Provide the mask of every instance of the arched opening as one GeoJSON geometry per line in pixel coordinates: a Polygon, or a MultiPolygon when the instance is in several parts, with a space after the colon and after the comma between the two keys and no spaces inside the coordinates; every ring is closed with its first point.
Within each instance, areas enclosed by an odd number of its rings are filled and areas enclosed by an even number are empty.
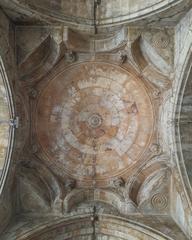
{"type": "Polygon", "coordinates": [[[42,225],[38,228],[30,229],[32,230],[21,234],[22,235],[18,234],[17,239],[20,240],[27,240],[25,239],[36,240],[50,239],[61,240],[59,239],[68,240],[85,240],[89,239],[102,240],[117,240],[115,239],[128,240],[130,239],[135,240],[141,240],[139,239],[148,240],[156,240],[160,239],[165,240],[172,239],[167,237],[162,233],[158,231],[148,227],[144,225],[137,224],[136,222],[119,217],[117,217],[110,215],[99,215],[95,218],[91,215],[86,214],[77,217],[73,217],[63,220],[52,221],[46,225],[42,225]]]}
{"type": "Polygon", "coordinates": [[[180,132],[180,136],[182,151],[185,164],[188,177],[191,184],[192,184],[192,136],[192,88],[192,69],[190,69],[190,73],[189,73],[185,88],[184,89],[183,97],[182,101],[179,126],[180,132]]]}
{"type": "Polygon", "coordinates": [[[192,160],[191,156],[192,150],[191,130],[192,124],[192,99],[191,95],[192,85],[192,56],[190,53],[187,58],[183,73],[181,84],[179,88],[178,97],[176,108],[175,117],[176,124],[175,125],[176,140],[178,159],[179,166],[182,174],[184,183],[190,198],[192,197],[191,193],[192,185],[192,160]]]}
{"type": "Polygon", "coordinates": [[[14,132],[14,110],[13,106],[11,90],[10,87],[6,73],[1,56],[0,59],[0,194],[1,192],[5,181],[9,166],[10,162],[11,154],[13,146],[14,132]]]}

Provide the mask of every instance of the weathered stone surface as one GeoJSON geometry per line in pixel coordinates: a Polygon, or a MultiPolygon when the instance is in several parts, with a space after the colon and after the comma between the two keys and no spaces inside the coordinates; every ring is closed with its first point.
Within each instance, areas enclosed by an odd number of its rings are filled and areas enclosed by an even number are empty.
{"type": "MultiPolygon", "coordinates": [[[[187,7],[191,6],[190,0],[181,0],[183,1],[175,0],[134,0],[136,1],[128,0],[119,0],[117,3],[116,0],[101,0],[96,9],[96,22],[102,31],[103,26],[117,25],[121,25],[127,22],[133,24],[137,23],[142,25],[146,23],[150,25],[156,22],[169,25],[174,23],[185,14],[187,7]]],[[[62,22],[75,28],[94,31],[94,27],[90,27],[95,24],[94,17],[94,1],[88,0],[78,0],[78,3],[71,0],[55,0],[51,1],[45,0],[40,1],[34,0],[25,1],[11,0],[8,4],[6,0],[2,0],[1,3],[12,17],[16,21],[32,22],[40,20],[54,23],[57,22],[62,22]],[[17,14],[15,13],[15,9],[17,9],[17,14]]]]}
{"type": "Polygon", "coordinates": [[[10,127],[10,119],[14,118],[13,96],[11,90],[13,90],[13,84],[15,80],[15,76],[16,72],[14,60],[12,36],[10,33],[13,29],[8,19],[0,9],[0,69],[1,101],[0,99],[1,105],[1,125],[0,129],[1,133],[1,145],[0,182],[0,233],[9,224],[13,212],[12,205],[13,201],[10,194],[12,187],[14,175],[14,169],[12,164],[13,160],[13,155],[11,156],[12,151],[13,147],[14,137],[15,128],[10,127]],[[9,89],[5,89],[6,86],[9,89]]]}
{"type": "Polygon", "coordinates": [[[11,114],[7,109],[7,103],[0,79],[0,117],[7,121],[11,117],[19,120],[18,130],[11,121],[12,134],[8,145],[8,135],[0,128],[0,170],[5,154],[1,148],[13,150],[9,158],[9,164],[4,164],[2,182],[0,189],[0,240],[83,239],[173,239],[178,240],[191,239],[192,235],[191,144],[191,28],[192,16],[190,8],[192,2],[187,0],[152,1],[112,1],[66,1],[38,1],[2,0],[0,4],[9,19],[0,11],[0,56],[3,62],[9,83],[12,102],[11,114]]]}
{"type": "Polygon", "coordinates": [[[114,65],[93,62],[81,64],[70,68],[60,74],[50,82],[40,95],[37,108],[37,117],[36,121],[37,137],[44,153],[48,156],[49,161],[52,168],[57,174],[61,171],[65,171],[80,181],[84,180],[89,181],[94,178],[94,180],[103,180],[114,176],[121,175],[138,162],[143,157],[143,153],[146,149],[153,133],[154,120],[153,113],[153,108],[150,99],[141,82],[129,73],[114,65]]]}

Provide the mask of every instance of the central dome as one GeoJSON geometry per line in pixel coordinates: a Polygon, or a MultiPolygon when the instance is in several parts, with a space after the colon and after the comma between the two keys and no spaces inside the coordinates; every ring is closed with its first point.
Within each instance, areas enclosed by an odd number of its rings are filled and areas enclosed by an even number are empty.
{"type": "Polygon", "coordinates": [[[102,180],[117,176],[124,174],[127,170],[140,160],[142,155],[149,143],[153,130],[153,112],[150,100],[142,83],[128,72],[117,66],[105,63],[82,63],[71,67],[62,72],[49,82],[47,86],[42,92],[39,99],[37,109],[36,129],[38,139],[43,151],[54,170],[59,172],[61,169],[76,179],[83,180],[102,180]]]}

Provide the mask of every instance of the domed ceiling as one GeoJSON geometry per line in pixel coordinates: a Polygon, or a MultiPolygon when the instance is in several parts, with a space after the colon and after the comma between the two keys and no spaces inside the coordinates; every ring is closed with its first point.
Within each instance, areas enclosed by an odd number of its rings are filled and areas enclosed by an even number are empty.
{"type": "Polygon", "coordinates": [[[64,170],[78,180],[88,180],[92,185],[91,180],[103,180],[111,177],[120,176],[126,173],[142,160],[143,154],[150,142],[153,131],[154,120],[153,119],[153,108],[149,97],[142,81],[123,69],[117,66],[104,63],[83,63],[69,68],[63,71],[50,81],[46,88],[41,93],[37,107],[36,131],[38,139],[50,165],[54,165],[56,172],[62,174],[64,170]]]}
{"type": "Polygon", "coordinates": [[[40,0],[0,0],[0,51],[13,94],[14,112],[12,102],[8,103],[6,92],[0,78],[0,171],[5,157],[11,158],[10,165],[6,169],[6,174],[2,174],[3,183],[0,187],[0,240],[51,239],[152,239],[181,240],[192,239],[192,206],[187,182],[192,180],[191,170],[184,167],[191,167],[189,119],[191,121],[191,84],[187,83],[186,88],[181,89],[181,73],[185,73],[184,67],[190,47],[187,41],[192,42],[190,31],[192,24],[192,12],[181,20],[182,16],[192,4],[190,0],[82,0],[40,0]],[[179,96],[185,92],[180,104],[176,104],[179,96]],[[177,107],[180,120],[178,125],[176,117],[177,107]],[[8,130],[12,138],[8,139],[8,130]]]}

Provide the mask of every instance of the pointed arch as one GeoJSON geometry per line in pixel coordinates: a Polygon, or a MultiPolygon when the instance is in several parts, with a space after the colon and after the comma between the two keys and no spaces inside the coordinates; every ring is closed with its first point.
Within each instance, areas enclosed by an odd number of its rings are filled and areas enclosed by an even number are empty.
{"type": "Polygon", "coordinates": [[[15,133],[15,128],[12,126],[13,124],[15,114],[12,93],[9,82],[1,56],[0,57],[0,195],[2,191],[6,180],[6,179],[10,164],[11,157],[13,148],[14,137],[15,133]]]}

